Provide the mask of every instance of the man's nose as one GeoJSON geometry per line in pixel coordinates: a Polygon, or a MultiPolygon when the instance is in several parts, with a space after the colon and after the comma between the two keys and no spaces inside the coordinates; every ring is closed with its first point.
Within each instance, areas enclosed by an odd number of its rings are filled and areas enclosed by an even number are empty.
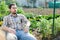
{"type": "Polygon", "coordinates": [[[17,10],[16,8],[15,11],[17,10]]]}

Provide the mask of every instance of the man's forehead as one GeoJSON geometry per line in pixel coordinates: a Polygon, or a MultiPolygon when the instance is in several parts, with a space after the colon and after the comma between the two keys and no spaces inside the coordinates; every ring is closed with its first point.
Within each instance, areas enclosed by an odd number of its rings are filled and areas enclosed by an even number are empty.
{"type": "Polygon", "coordinates": [[[12,7],[18,7],[16,5],[12,5],[12,7]]]}

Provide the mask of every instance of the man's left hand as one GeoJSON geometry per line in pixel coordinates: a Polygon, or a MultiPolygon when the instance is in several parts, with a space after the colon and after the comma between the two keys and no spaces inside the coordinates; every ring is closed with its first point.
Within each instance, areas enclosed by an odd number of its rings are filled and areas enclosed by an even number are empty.
{"type": "Polygon", "coordinates": [[[25,27],[24,32],[28,32],[28,29],[26,28],[25,27]]]}

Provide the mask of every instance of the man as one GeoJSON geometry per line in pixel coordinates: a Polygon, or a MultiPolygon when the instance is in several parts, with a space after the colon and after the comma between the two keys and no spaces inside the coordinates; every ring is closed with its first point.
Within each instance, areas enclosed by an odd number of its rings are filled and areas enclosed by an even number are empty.
{"type": "Polygon", "coordinates": [[[10,4],[9,7],[9,11],[11,12],[10,15],[4,17],[3,22],[2,29],[6,32],[7,36],[7,39],[5,40],[36,40],[36,38],[29,33],[29,29],[30,23],[25,16],[21,14],[17,14],[16,11],[17,13],[17,8],[16,4],[10,4]]]}

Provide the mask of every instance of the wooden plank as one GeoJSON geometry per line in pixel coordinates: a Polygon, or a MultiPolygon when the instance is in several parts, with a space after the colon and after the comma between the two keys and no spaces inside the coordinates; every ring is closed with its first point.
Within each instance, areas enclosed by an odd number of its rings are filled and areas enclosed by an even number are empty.
{"type": "Polygon", "coordinates": [[[1,29],[0,27],[0,40],[5,40],[5,34],[1,29]]]}

